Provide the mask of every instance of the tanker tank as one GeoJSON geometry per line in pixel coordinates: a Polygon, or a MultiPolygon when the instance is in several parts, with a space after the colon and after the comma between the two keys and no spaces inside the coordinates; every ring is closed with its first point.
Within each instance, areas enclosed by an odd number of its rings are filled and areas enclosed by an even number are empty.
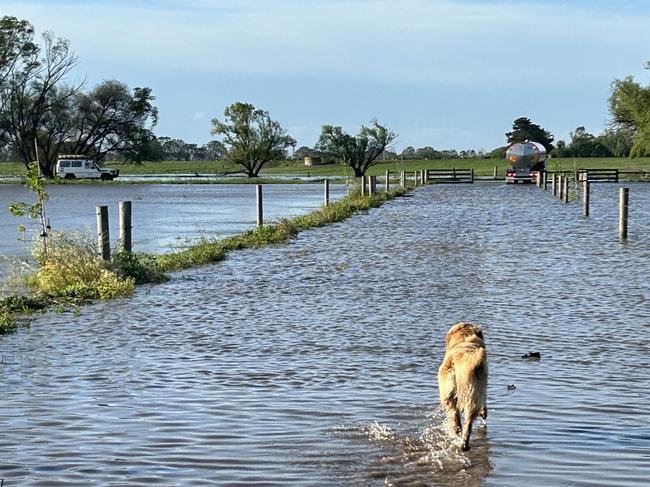
{"type": "Polygon", "coordinates": [[[509,146],[506,151],[506,161],[512,165],[506,172],[506,183],[510,184],[523,183],[530,183],[535,180],[539,171],[545,170],[545,165],[547,158],[547,152],[544,146],[540,143],[527,141],[515,143],[509,146]]]}

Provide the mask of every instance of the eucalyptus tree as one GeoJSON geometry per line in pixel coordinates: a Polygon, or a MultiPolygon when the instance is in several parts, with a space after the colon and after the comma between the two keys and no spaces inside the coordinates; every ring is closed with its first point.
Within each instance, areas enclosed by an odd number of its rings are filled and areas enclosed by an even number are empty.
{"type": "MultiPolygon", "coordinates": [[[[77,58],[70,49],[67,40],[55,37],[51,32],[45,32],[42,36],[42,47],[33,43],[33,28],[25,26],[24,21],[19,21],[22,36],[16,35],[24,45],[8,52],[21,52],[22,58],[3,64],[8,71],[3,74],[2,99],[0,115],[0,137],[6,143],[10,144],[26,165],[37,159],[35,140],[40,144],[43,138],[57,137],[44,129],[48,117],[50,123],[55,122],[57,134],[64,131],[65,122],[61,120],[53,120],[52,115],[65,113],[69,105],[81,86],[66,84],[68,76],[77,63],[77,58]]],[[[47,159],[40,160],[40,169],[44,175],[51,176],[51,169],[47,159]]],[[[11,43],[6,36],[2,43],[11,43]]]]}
{"type": "Polygon", "coordinates": [[[554,148],[553,144],[554,136],[548,131],[539,126],[538,124],[532,123],[530,119],[526,117],[520,117],[513,121],[512,131],[505,134],[506,135],[508,144],[527,141],[542,143],[549,153],[554,148]]]}
{"type": "Polygon", "coordinates": [[[267,162],[286,158],[288,148],[295,146],[296,142],[278,122],[271,119],[268,111],[257,109],[251,104],[247,103],[236,102],[225,109],[223,122],[216,118],[212,119],[212,127],[211,134],[220,137],[227,151],[224,157],[227,161],[241,166],[249,177],[257,177],[261,169],[267,162]]]}
{"type": "Polygon", "coordinates": [[[33,68],[38,64],[37,57],[40,50],[34,40],[34,27],[26,20],[20,20],[12,16],[3,16],[0,20],[0,91],[2,95],[0,99],[0,110],[8,99],[12,84],[12,78],[26,72],[33,73],[33,68]]]}
{"type": "MultiPolygon", "coordinates": [[[[612,92],[609,98],[609,108],[614,125],[626,132],[632,134],[633,142],[629,155],[633,157],[639,157],[650,155],[650,86],[641,86],[631,75],[621,80],[616,79],[612,84],[612,92]]],[[[650,62],[647,62],[645,67],[650,70],[650,62]]]]}
{"type": "Polygon", "coordinates": [[[373,119],[368,127],[362,126],[358,134],[353,136],[345,132],[342,128],[329,125],[324,125],[317,144],[317,148],[334,154],[341,163],[352,168],[356,177],[363,176],[369,168],[378,162],[378,157],[397,139],[397,134],[373,119]]]}

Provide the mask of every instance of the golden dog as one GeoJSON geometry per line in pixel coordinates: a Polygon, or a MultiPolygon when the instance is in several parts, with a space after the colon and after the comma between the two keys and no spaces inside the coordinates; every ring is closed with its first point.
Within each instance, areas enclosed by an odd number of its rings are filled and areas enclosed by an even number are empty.
{"type": "Polygon", "coordinates": [[[463,452],[469,450],[469,441],[473,422],[479,414],[485,419],[487,418],[486,394],[488,375],[488,363],[481,326],[460,322],[450,328],[446,336],[446,352],[438,373],[440,402],[457,434],[462,432],[462,446],[463,452]],[[461,412],[464,417],[463,427],[461,431],[461,412]]]}

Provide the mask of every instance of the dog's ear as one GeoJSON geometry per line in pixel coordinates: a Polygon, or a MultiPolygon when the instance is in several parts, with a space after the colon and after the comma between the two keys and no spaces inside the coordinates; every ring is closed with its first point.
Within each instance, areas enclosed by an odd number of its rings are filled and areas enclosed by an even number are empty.
{"type": "Polygon", "coordinates": [[[483,334],[482,329],[480,326],[476,326],[475,329],[475,333],[482,341],[484,338],[483,334]]]}

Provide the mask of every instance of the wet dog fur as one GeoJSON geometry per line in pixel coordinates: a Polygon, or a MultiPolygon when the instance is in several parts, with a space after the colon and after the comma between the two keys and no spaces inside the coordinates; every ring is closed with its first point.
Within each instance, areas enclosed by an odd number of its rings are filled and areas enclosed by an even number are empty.
{"type": "Polygon", "coordinates": [[[446,336],[446,350],[444,358],[438,372],[438,380],[441,406],[446,412],[450,423],[457,434],[461,434],[463,452],[469,450],[469,441],[474,420],[479,414],[483,419],[487,418],[486,392],[488,377],[487,356],[481,326],[460,322],[450,328],[446,336]],[[461,412],[464,417],[461,428],[461,412]]]}

